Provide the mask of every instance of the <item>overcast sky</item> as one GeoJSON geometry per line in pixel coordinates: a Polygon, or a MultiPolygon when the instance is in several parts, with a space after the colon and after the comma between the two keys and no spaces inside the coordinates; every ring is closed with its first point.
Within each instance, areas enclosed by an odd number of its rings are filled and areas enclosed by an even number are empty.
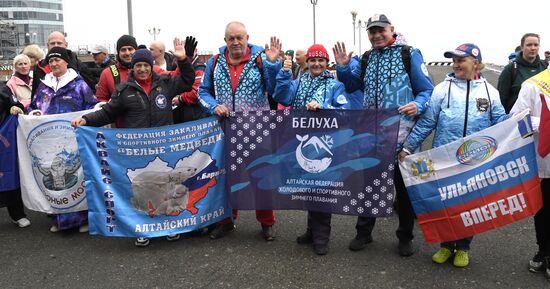
{"type": "MultiPolygon", "coordinates": [[[[545,50],[550,50],[550,0],[531,0],[523,4],[519,1],[484,1],[480,0],[438,1],[387,0],[381,1],[339,0],[318,0],[316,7],[316,42],[322,44],[330,51],[336,41],[344,41],[347,47],[353,48],[353,27],[351,13],[353,9],[364,22],[374,13],[385,13],[397,30],[404,35],[409,44],[420,49],[426,62],[444,60],[443,53],[463,43],[470,42],[477,44],[482,52],[483,61],[488,63],[505,64],[508,56],[520,42],[521,36],[528,31],[541,35],[541,58],[545,50]]],[[[216,51],[223,45],[224,30],[227,23],[236,20],[245,23],[250,37],[249,42],[263,46],[273,34],[281,39],[284,50],[302,48],[306,49],[313,44],[313,9],[310,0],[274,0],[270,1],[254,0],[203,1],[133,0],[133,32],[139,44],[148,45],[154,38],[149,32],[153,27],[161,29],[157,39],[165,42],[168,49],[172,47],[171,41],[176,35],[183,38],[187,35],[194,35],[199,43],[199,50],[216,51]]],[[[67,40],[72,49],[88,45],[90,50],[94,44],[107,45],[113,53],[117,38],[128,33],[126,0],[99,0],[91,1],[63,0],[65,29],[68,34],[67,40]]],[[[364,27],[361,31],[361,51],[371,48],[364,27]]],[[[356,52],[359,47],[359,31],[356,30],[356,52]]]]}

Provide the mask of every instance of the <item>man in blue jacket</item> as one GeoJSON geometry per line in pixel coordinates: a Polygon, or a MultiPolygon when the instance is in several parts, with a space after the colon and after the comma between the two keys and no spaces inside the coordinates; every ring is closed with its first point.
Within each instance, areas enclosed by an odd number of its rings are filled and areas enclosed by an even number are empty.
{"type": "MultiPolygon", "coordinates": [[[[339,42],[335,45],[333,50],[337,64],[337,78],[344,83],[347,91],[355,91],[359,89],[363,91],[362,108],[397,108],[401,114],[396,155],[415,123],[418,116],[426,110],[426,105],[432,92],[433,86],[420,51],[396,40],[396,35],[389,19],[383,14],[376,14],[368,19],[367,26],[368,36],[373,49],[364,53],[361,61],[351,57],[353,52],[347,53],[344,44],[339,42]],[[366,64],[362,70],[361,62],[366,64]]],[[[396,233],[399,240],[398,251],[401,256],[411,256],[414,252],[412,242],[415,215],[411,204],[400,172],[396,164],[394,179],[396,191],[396,208],[399,218],[399,226],[396,233]]],[[[359,217],[356,225],[357,233],[356,237],[350,242],[349,249],[353,251],[361,250],[373,240],[371,235],[376,219],[367,217],[359,217]]]]}
{"type": "MultiPolygon", "coordinates": [[[[280,40],[272,36],[270,45],[265,44],[265,49],[259,46],[248,44],[249,36],[243,23],[237,22],[231,22],[226,26],[224,40],[227,45],[220,48],[220,53],[214,56],[208,61],[202,84],[199,89],[199,103],[206,112],[227,118],[229,111],[253,111],[270,109],[267,94],[273,94],[276,75],[281,68],[281,64],[278,58],[281,48],[280,40]]],[[[256,210],[256,216],[262,227],[262,236],[267,241],[274,240],[273,226],[275,222],[274,210],[256,210]]],[[[213,239],[221,238],[235,229],[233,222],[229,218],[220,222],[209,235],[213,239]]],[[[237,218],[237,211],[233,209],[233,219],[237,218]]]]}

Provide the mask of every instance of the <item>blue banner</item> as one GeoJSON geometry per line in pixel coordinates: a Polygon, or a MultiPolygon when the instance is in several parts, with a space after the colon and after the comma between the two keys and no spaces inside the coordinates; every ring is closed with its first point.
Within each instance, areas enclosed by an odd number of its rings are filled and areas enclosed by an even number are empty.
{"type": "Polygon", "coordinates": [[[230,216],[225,191],[225,174],[223,152],[224,135],[217,118],[213,117],[177,125],[154,128],[126,129],[115,129],[84,127],[77,129],[77,139],[85,175],[89,215],[90,234],[99,234],[107,236],[155,237],[192,231],[212,224],[230,216]]]}
{"type": "Polygon", "coordinates": [[[17,144],[16,139],[17,121],[17,117],[10,114],[0,126],[0,192],[13,190],[20,187],[17,156],[17,144]]]}
{"type": "Polygon", "coordinates": [[[392,214],[396,146],[399,117],[396,109],[391,110],[322,110],[314,112],[302,110],[243,112],[232,113],[224,124],[226,135],[226,153],[229,197],[232,207],[240,209],[294,209],[311,210],[341,214],[380,217],[392,214]]]}

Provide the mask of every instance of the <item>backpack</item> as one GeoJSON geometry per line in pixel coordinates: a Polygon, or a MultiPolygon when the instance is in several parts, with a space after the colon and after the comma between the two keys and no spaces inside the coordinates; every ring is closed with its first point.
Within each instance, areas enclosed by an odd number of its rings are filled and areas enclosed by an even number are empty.
{"type": "MultiPolygon", "coordinates": [[[[402,60],[405,70],[409,77],[409,80],[412,81],[411,70],[411,56],[410,49],[411,51],[411,46],[407,45],[403,45],[401,49],[402,60]]],[[[360,80],[363,81],[366,71],[370,54],[372,51],[372,49],[365,52],[364,53],[361,58],[361,71],[360,80]]]]}

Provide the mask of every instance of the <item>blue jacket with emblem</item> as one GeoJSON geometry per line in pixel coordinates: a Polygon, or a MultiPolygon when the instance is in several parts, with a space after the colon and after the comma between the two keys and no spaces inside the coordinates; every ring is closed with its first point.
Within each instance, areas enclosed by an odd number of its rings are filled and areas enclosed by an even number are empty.
{"type": "Polygon", "coordinates": [[[433,147],[438,147],[446,144],[489,127],[508,118],[500,101],[498,90],[489,84],[481,74],[478,80],[462,80],[455,78],[454,73],[450,73],[443,82],[437,85],[434,90],[426,111],[421,117],[404,143],[404,148],[412,152],[421,145],[424,140],[431,132],[434,128],[436,130],[433,143],[433,147]]]}
{"type": "MultiPolygon", "coordinates": [[[[420,51],[411,47],[410,55],[411,67],[410,75],[406,72],[401,53],[403,45],[395,41],[392,45],[379,49],[373,49],[370,53],[364,79],[360,79],[361,71],[360,61],[356,58],[352,58],[348,65],[336,65],[338,79],[344,83],[347,92],[359,90],[363,91],[362,107],[363,108],[397,108],[413,101],[417,108],[417,116],[424,112],[428,101],[433,90],[433,86],[420,51]]],[[[399,148],[416,122],[417,117],[410,117],[401,113],[398,142],[399,148]]]]}
{"type": "Polygon", "coordinates": [[[220,104],[224,104],[232,111],[265,110],[269,110],[269,105],[266,93],[272,94],[275,86],[275,78],[281,67],[280,61],[273,63],[267,60],[263,48],[259,46],[248,44],[250,51],[250,59],[245,65],[240,75],[238,84],[235,92],[233,94],[229,72],[229,68],[225,54],[227,46],[221,47],[219,56],[215,67],[213,67],[213,56],[208,61],[202,83],[199,89],[199,103],[209,114],[213,114],[214,109],[220,104]],[[262,59],[263,73],[261,73],[256,63],[256,59],[259,54],[262,59]],[[263,74],[264,79],[261,78],[263,74]]]}
{"type": "Polygon", "coordinates": [[[180,75],[175,76],[163,75],[158,75],[152,71],[152,80],[149,96],[133,78],[133,73],[129,73],[127,81],[121,83],[116,87],[115,92],[107,104],[104,105],[101,109],[82,116],[86,121],[86,125],[98,127],[111,123],[120,118],[122,118],[127,128],[136,128],[155,127],[173,124],[173,118],[171,101],[173,97],[183,92],[191,90],[195,78],[195,74],[192,66],[187,57],[184,61],[178,61],[178,65],[180,70],[180,75]]]}
{"type": "Polygon", "coordinates": [[[332,75],[329,71],[325,71],[322,75],[312,79],[309,72],[306,72],[297,79],[292,80],[292,72],[281,69],[276,78],[276,84],[275,91],[273,95],[274,100],[286,106],[291,105],[293,109],[304,109],[306,104],[314,100],[320,104],[325,109],[330,109],[339,108],[346,109],[350,107],[349,101],[346,99],[344,85],[339,81],[334,79],[332,75]]]}

